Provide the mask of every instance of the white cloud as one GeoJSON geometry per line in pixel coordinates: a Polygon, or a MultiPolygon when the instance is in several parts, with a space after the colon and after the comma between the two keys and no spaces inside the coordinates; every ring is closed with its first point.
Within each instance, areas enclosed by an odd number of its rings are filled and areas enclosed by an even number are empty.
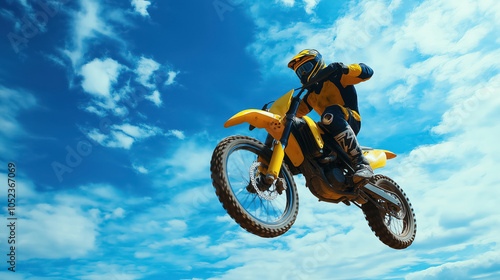
{"type": "Polygon", "coordinates": [[[160,94],[158,90],[155,90],[152,94],[145,97],[147,99],[153,102],[157,107],[161,106],[162,102],[160,94]]]}
{"type": "Polygon", "coordinates": [[[140,138],[145,138],[161,133],[161,129],[157,128],[158,127],[153,127],[146,125],[141,125],[137,126],[126,123],[125,124],[119,125],[114,125],[113,124],[112,129],[116,130],[120,130],[128,135],[132,137],[142,139],[140,138]]]}
{"type": "Polygon", "coordinates": [[[483,13],[484,11],[477,2],[463,2],[459,4],[452,1],[425,1],[409,14],[406,21],[406,26],[403,27],[404,33],[404,40],[406,39],[417,47],[421,53],[428,55],[433,55],[454,52],[465,52],[469,51],[478,44],[481,39],[484,38],[491,28],[486,24],[477,25],[477,15],[483,13]]]}
{"type": "MultiPolygon", "coordinates": [[[[118,189],[109,185],[96,184],[83,186],[73,189],[60,189],[52,191],[37,191],[34,183],[19,175],[16,179],[17,193],[24,193],[22,202],[16,210],[20,228],[17,232],[19,236],[16,239],[16,248],[22,248],[23,253],[21,259],[29,262],[30,259],[78,259],[79,263],[78,268],[85,271],[76,271],[73,266],[65,267],[66,277],[73,275],[81,276],[83,272],[97,272],[96,266],[106,265],[106,261],[94,262],[92,256],[97,250],[101,253],[109,248],[102,244],[109,244],[108,237],[117,235],[122,232],[114,232],[122,219],[129,216],[128,208],[138,205],[143,208],[146,204],[144,198],[128,196],[118,189]],[[89,264],[92,268],[79,268],[84,264],[89,264]]],[[[119,270],[113,269],[106,272],[123,272],[124,268],[119,270]]],[[[6,178],[5,174],[0,174],[0,178],[6,178]]],[[[174,220],[173,225],[177,224],[174,220]]]]}
{"type": "MultiPolygon", "coordinates": [[[[159,107],[163,103],[160,93],[156,88],[156,84],[149,82],[154,76],[154,72],[160,68],[160,64],[151,59],[141,57],[138,61],[138,65],[134,72],[137,76],[137,81],[149,88],[155,89],[150,95],[138,96],[145,94],[143,92],[135,93],[129,82],[119,86],[118,79],[123,72],[130,70],[112,58],[95,59],[82,66],[79,74],[83,77],[82,84],[83,90],[88,93],[94,98],[84,108],[85,111],[104,117],[111,113],[115,116],[124,117],[130,113],[129,107],[135,107],[136,98],[144,98],[152,102],[159,107]]],[[[157,129],[146,125],[140,125],[143,129],[140,135],[134,134],[130,136],[132,125],[120,127],[115,125],[115,131],[106,137],[94,129],[90,134],[93,139],[106,146],[111,147],[117,147],[129,149],[133,143],[135,138],[149,137],[150,135],[144,133],[155,131],[158,133],[157,129]]],[[[172,83],[177,72],[172,71],[167,82],[172,83]]]]}
{"type": "Polygon", "coordinates": [[[305,9],[306,13],[310,14],[313,13],[313,10],[317,5],[320,1],[321,0],[303,0],[306,5],[305,9]]]}
{"type": "MultiPolygon", "coordinates": [[[[66,9],[72,19],[73,31],[67,46],[63,51],[72,62],[73,72],[82,77],[81,88],[93,98],[85,104],[79,106],[79,108],[102,118],[107,117],[111,118],[118,117],[132,125],[141,126],[134,123],[133,112],[140,116],[141,112],[137,111],[137,103],[148,99],[159,108],[163,102],[160,92],[163,87],[175,84],[175,79],[179,72],[163,66],[152,58],[148,58],[143,55],[137,56],[127,51],[127,42],[122,39],[119,32],[115,32],[115,27],[132,26],[133,22],[125,16],[131,12],[115,8],[107,3],[94,0],[86,1],[81,0],[77,11],[66,9]],[[89,46],[101,47],[102,39],[107,39],[122,49],[120,56],[89,58],[89,46]],[[132,68],[125,67],[132,64],[132,68]],[[123,63],[117,62],[123,60],[123,63]]],[[[90,131],[89,136],[96,141],[107,147],[130,149],[135,141],[152,136],[140,137],[136,135],[132,136],[116,126],[109,134],[105,135],[94,129],[90,131]]],[[[147,9],[152,1],[134,1],[130,2],[136,12],[148,17],[147,9]]],[[[73,77],[69,77],[71,85],[73,77]]],[[[179,137],[179,134],[172,134],[179,137]]]]}
{"type": "Polygon", "coordinates": [[[13,156],[17,149],[17,145],[13,145],[16,138],[19,137],[27,135],[17,117],[23,111],[28,110],[36,106],[37,102],[33,95],[23,90],[15,90],[4,87],[0,84],[0,153],[4,156],[13,156]]]}
{"type": "Polygon", "coordinates": [[[184,142],[179,145],[173,153],[169,154],[167,159],[158,164],[158,168],[164,168],[165,174],[171,176],[171,179],[166,181],[168,183],[172,186],[176,186],[181,182],[192,182],[199,179],[207,178],[209,169],[210,159],[213,151],[211,147],[201,146],[193,139],[190,141],[184,142]]]}
{"type": "Polygon", "coordinates": [[[154,88],[155,84],[150,82],[150,80],[155,77],[153,76],[154,72],[160,69],[160,64],[154,60],[149,58],[141,57],[137,63],[137,67],[135,71],[135,72],[138,76],[137,81],[143,85],[149,88],[154,88]]]}
{"type": "Polygon", "coordinates": [[[117,148],[130,149],[134,142],[143,140],[156,135],[162,134],[162,130],[158,127],[150,126],[145,124],[133,125],[129,123],[125,123],[118,125],[112,125],[110,128],[110,132],[106,134],[99,132],[98,129],[93,129],[89,131],[87,135],[92,139],[102,145],[106,147],[117,148]]]}
{"type": "Polygon", "coordinates": [[[74,69],[78,69],[83,59],[87,53],[88,41],[95,38],[100,35],[119,41],[121,41],[113,30],[110,24],[101,18],[102,8],[99,2],[92,0],[80,1],[81,10],[73,13],[73,37],[69,47],[62,51],[68,56],[72,62],[74,69]]]}
{"type": "Polygon", "coordinates": [[[390,104],[397,103],[403,103],[407,102],[410,98],[409,94],[412,90],[412,87],[411,87],[407,85],[399,85],[393,89],[389,94],[389,102],[390,104]]]}
{"type": "Polygon", "coordinates": [[[277,1],[283,4],[288,7],[293,7],[295,3],[295,0],[279,0],[277,1]]]}
{"type": "Polygon", "coordinates": [[[20,25],[18,22],[18,20],[12,11],[8,10],[4,8],[0,9],[0,16],[12,22],[13,23],[16,30],[17,31],[19,31],[20,25]]]}
{"type": "Polygon", "coordinates": [[[107,136],[105,134],[101,133],[96,129],[92,129],[94,130],[89,131],[87,135],[90,138],[102,145],[104,145],[105,141],[107,138],[107,136]]]}
{"type": "Polygon", "coordinates": [[[183,131],[177,130],[170,130],[165,134],[168,135],[172,135],[181,140],[185,139],[185,136],[183,131]]]}
{"type": "Polygon", "coordinates": [[[148,13],[147,9],[151,4],[151,2],[150,1],[142,0],[132,0],[131,3],[131,4],[134,8],[136,12],[145,17],[149,17],[149,13],[148,13]]]}
{"type": "Polygon", "coordinates": [[[84,110],[90,113],[93,113],[100,117],[104,117],[108,114],[105,111],[97,108],[95,106],[89,105],[84,110]]]}
{"type": "Polygon", "coordinates": [[[55,1],[50,1],[39,5],[27,0],[14,1],[22,7],[22,9],[13,9],[16,10],[16,14],[12,10],[8,10],[9,4],[0,9],[0,16],[10,21],[14,24],[14,29],[16,33],[21,34],[27,31],[23,30],[27,26],[27,22],[29,22],[29,31],[37,34],[41,32],[47,32],[48,28],[47,27],[52,17],[56,16],[61,9],[62,3],[55,1]],[[22,16],[15,16],[20,11],[22,16]]]}
{"type": "MultiPolygon", "coordinates": [[[[491,186],[500,184],[500,180],[495,175],[495,156],[500,150],[491,140],[499,136],[500,126],[496,124],[492,126],[463,123],[458,134],[441,143],[419,147],[415,149],[407,156],[401,157],[395,164],[393,177],[404,187],[413,202],[419,223],[419,243],[424,244],[429,244],[435,252],[458,251],[463,250],[468,246],[486,247],[500,245],[498,239],[491,235],[500,230],[498,223],[492,221],[500,219],[500,214],[488,210],[496,207],[494,197],[500,195],[500,191],[491,188],[491,186]],[[482,200],[480,208],[470,201],[482,200]],[[483,192],[488,192],[491,198],[481,198],[483,192]],[[469,238],[459,238],[465,236],[469,238]]],[[[473,257],[467,253],[463,257],[473,257]]],[[[485,118],[478,119],[483,122],[485,118]]],[[[492,116],[491,111],[487,116],[492,116]]]]}
{"type": "Polygon", "coordinates": [[[95,141],[104,146],[113,148],[117,148],[130,149],[130,148],[134,141],[134,138],[131,137],[121,132],[113,131],[111,131],[109,135],[107,135],[100,133],[99,133],[96,128],[95,130],[91,131],[88,136],[95,141]]]}
{"type": "Polygon", "coordinates": [[[113,187],[109,185],[105,184],[93,184],[89,185],[81,186],[79,189],[96,197],[102,199],[109,200],[113,200],[121,196],[120,192],[113,187]]]}
{"type": "MultiPolygon", "coordinates": [[[[318,4],[321,0],[302,0],[305,6],[304,8],[306,13],[308,14],[312,14],[314,9],[318,4]]],[[[295,4],[295,0],[276,0],[281,3],[286,7],[294,7],[295,4]]]]}
{"type": "Polygon", "coordinates": [[[0,125],[0,131],[4,136],[8,136],[10,134],[18,134],[22,130],[16,119],[16,117],[20,111],[25,110],[31,108],[36,105],[36,101],[35,97],[31,94],[25,91],[19,90],[14,90],[4,87],[0,85],[0,123],[3,125],[0,125]]]}
{"type": "MultiPolygon", "coordinates": [[[[349,9],[345,15],[340,17],[333,23],[326,23],[311,21],[294,21],[287,25],[283,26],[275,21],[267,21],[256,18],[260,31],[257,35],[257,40],[249,46],[249,50],[254,54],[262,65],[264,77],[279,74],[293,77],[293,72],[286,67],[289,60],[301,50],[309,48],[314,48],[320,51],[327,62],[343,61],[349,63],[362,62],[364,58],[368,57],[367,53],[373,46],[373,42],[385,42],[387,36],[375,36],[390,24],[392,20],[392,14],[399,6],[399,1],[393,1],[389,3],[385,1],[362,1],[349,9]]],[[[312,9],[317,1],[310,1],[308,4],[312,9]]],[[[259,16],[256,11],[253,16],[259,16]]],[[[386,59],[382,55],[381,59],[386,59]]]]}
{"type": "Polygon", "coordinates": [[[147,169],[143,166],[135,166],[134,164],[133,168],[138,172],[142,174],[146,174],[149,173],[149,170],[147,169]]]}
{"type": "Polygon", "coordinates": [[[148,252],[135,252],[134,255],[134,257],[138,259],[149,258],[153,256],[154,255],[148,252]]]}
{"type": "MultiPolygon", "coordinates": [[[[236,227],[229,227],[225,235],[211,246],[207,246],[199,250],[207,254],[220,256],[219,261],[212,266],[216,267],[225,268],[225,273],[216,279],[240,279],[249,274],[257,278],[294,279],[329,279],[334,272],[337,279],[379,279],[394,271],[391,276],[395,278],[402,278],[406,273],[397,271],[399,267],[404,267],[413,264],[418,260],[412,250],[396,251],[387,248],[377,240],[366,224],[360,210],[339,205],[318,202],[307,189],[299,187],[299,195],[301,203],[298,220],[286,235],[273,239],[264,239],[245,232],[241,229],[236,227]],[[270,264],[275,268],[271,270],[266,270],[267,276],[261,275],[254,270],[264,263],[270,264]],[[352,271],[359,271],[354,278],[352,271]]],[[[233,225],[235,221],[229,220],[233,225]]]]}
{"type": "Polygon", "coordinates": [[[468,96],[464,97],[459,100],[455,101],[453,106],[442,116],[442,120],[440,124],[432,129],[433,132],[440,134],[444,134],[452,132],[461,131],[466,126],[470,126],[476,124],[478,119],[487,119],[486,116],[496,111],[500,108],[500,98],[498,94],[500,87],[500,75],[497,75],[488,82],[488,83],[476,85],[472,88],[467,88],[463,89],[468,96]]]}
{"type": "Polygon", "coordinates": [[[114,219],[121,218],[125,217],[125,210],[123,208],[119,207],[115,209],[110,213],[105,215],[104,218],[105,219],[114,219]]]}
{"type": "Polygon", "coordinates": [[[409,273],[405,279],[412,280],[453,279],[458,279],[467,278],[467,275],[475,275],[479,279],[495,279],[499,277],[500,273],[498,270],[498,266],[500,263],[500,253],[496,250],[482,254],[473,259],[470,259],[462,261],[454,261],[420,271],[409,273]]]}
{"type": "Polygon", "coordinates": [[[110,58],[107,58],[103,60],[97,58],[93,60],[82,66],[80,73],[83,78],[82,85],[83,90],[88,93],[93,95],[96,97],[106,99],[112,99],[111,93],[113,85],[117,82],[117,79],[123,67],[120,63],[110,58]]]}
{"type": "Polygon", "coordinates": [[[127,135],[119,131],[111,131],[110,136],[107,141],[104,145],[108,147],[115,148],[122,148],[127,150],[130,149],[135,140],[134,138],[127,135]]]}
{"type": "Polygon", "coordinates": [[[157,76],[159,74],[161,78],[165,77],[165,81],[163,82],[163,86],[169,86],[175,83],[175,79],[179,72],[179,71],[170,70],[166,67],[162,67],[162,65],[154,60],[143,56],[136,62],[137,66],[134,71],[137,76],[136,80],[142,85],[154,91],[150,95],[145,96],[146,99],[151,101],[159,108],[163,102],[158,88],[162,83],[157,76]]]}
{"type": "Polygon", "coordinates": [[[417,215],[418,229],[416,245],[422,255],[431,254],[439,254],[444,257],[425,260],[430,263],[429,268],[421,271],[409,274],[407,279],[444,279],[460,277],[469,279],[484,277],[488,279],[497,277],[497,273],[489,274],[498,264],[499,253],[483,253],[491,250],[496,252],[500,242],[497,236],[500,226],[496,221],[500,220],[500,214],[490,210],[496,208],[496,197],[500,196],[500,190],[490,187],[500,185],[500,180],[496,174],[496,156],[500,150],[495,140],[500,136],[500,123],[493,121],[499,119],[500,99],[497,94],[500,78],[498,74],[484,84],[472,85],[467,93],[463,93],[460,97],[449,95],[457,103],[444,113],[441,123],[433,127],[434,132],[448,135],[445,139],[430,145],[423,145],[416,148],[407,155],[397,159],[392,170],[386,171],[392,174],[409,195],[412,201],[417,215]],[[471,201],[481,201],[478,205],[471,201]],[[470,251],[471,246],[478,250],[470,251]],[[451,256],[460,255],[458,259],[451,256]],[[485,198],[484,193],[489,193],[485,198]]]}
{"type": "Polygon", "coordinates": [[[183,220],[176,219],[172,219],[172,220],[167,221],[167,223],[169,227],[164,230],[169,231],[173,231],[171,230],[178,231],[185,231],[187,228],[188,227],[185,221],[183,220]]]}
{"type": "Polygon", "coordinates": [[[168,74],[167,72],[168,77],[166,81],[165,80],[165,85],[171,85],[175,83],[175,80],[176,76],[181,72],[175,71],[168,71],[168,74]]]}
{"type": "Polygon", "coordinates": [[[127,265],[119,265],[115,263],[98,262],[92,264],[87,267],[82,267],[78,278],[84,280],[107,280],[112,279],[129,280],[144,279],[144,274],[148,274],[133,266],[127,265]]]}
{"type": "MultiPolygon", "coordinates": [[[[480,2],[471,9],[467,9],[467,3],[464,7],[452,1],[425,2],[414,7],[403,5],[401,1],[360,1],[352,6],[334,22],[324,21],[313,23],[308,21],[296,22],[285,25],[259,18],[257,13],[253,13],[260,31],[256,36],[256,40],[248,49],[260,61],[263,76],[269,78],[277,76],[296,81],[295,75],[285,65],[291,57],[303,48],[316,48],[322,53],[327,63],[337,61],[348,63],[364,62],[375,70],[374,76],[367,82],[357,85],[359,105],[364,122],[362,134],[376,132],[377,128],[367,124],[387,123],[385,118],[401,114],[401,107],[408,108],[405,120],[397,118],[387,125],[393,126],[396,122],[405,123],[407,128],[418,129],[428,128],[432,120],[440,118],[442,113],[452,104],[446,102],[446,92],[453,92],[455,86],[465,86],[473,83],[484,83],[490,73],[498,70],[498,65],[490,62],[500,59],[497,48],[488,43],[490,39],[499,37],[498,30],[491,29],[489,22],[498,21],[494,17],[500,9],[498,4],[491,2],[480,2]],[[424,55],[433,49],[425,44],[432,44],[425,34],[433,29],[446,31],[453,28],[453,36],[446,40],[447,46],[435,51],[432,55],[424,55]],[[442,7],[446,7],[450,14],[457,13],[457,18],[449,22],[436,18],[426,21],[428,30],[420,34],[416,31],[422,28],[417,19],[427,19],[428,5],[438,10],[442,7]],[[364,115],[367,112],[377,112],[377,114],[364,115]],[[416,41],[428,43],[417,44],[416,41]],[[420,118],[412,117],[421,114],[420,118]],[[388,100],[392,106],[387,106],[388,100]]],[[[409,129],[390,129],[383,137],[392,137],[409,129]]],[[[381,137],[372,138],[372,142],[381,137]]]]}
{"type": "Polygon", "coordinates": [[[49,259],[64,258],[76,259],[85,256],[91,251],[95,249],[95,243],[97,235],[97,226],[88,213],[82,211],[68,206],[41,204],[37,204],[27,211],[19,221],[23,226],[23,230],[19,232],[19,248],[24,248],[24,259],[37,258],[49,259]]]}

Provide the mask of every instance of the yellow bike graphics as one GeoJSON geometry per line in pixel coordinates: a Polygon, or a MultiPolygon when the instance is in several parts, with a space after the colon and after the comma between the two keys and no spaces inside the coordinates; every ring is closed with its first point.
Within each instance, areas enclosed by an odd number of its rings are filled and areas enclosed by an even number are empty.
{"type": "MultiPolygon", "coordinates": [[[[224,125],[225,128],[244,123],[248,123],[257,128],[264,129],[276,139],[281,139],[284,127],[285,117],[286,113],[290,107],[291,102],[294,91],[293,89],[274,102],[268,112],[263,110],[253,109],[245,110],[238,113],[231,117],[224,125]]],[[[387,160],[396,157],[394,153],[384,150],[375,149],[364,152],[373,169],[384,167],[387,160]]],[[[288,144],[284,151],[291,161],[294,166],[300,166],[304,160],[304,156],[298,143],[294,136],[291,134],[288,144]]],[[[322,137],[323,132],[315,121],[305,115],[303,118],[309,127],[318,147],[322,149],[324,145],[322,137]]],[[[277,155],[279,160],[274,159],[274,164],[272,170],[274,175],[279,173],[279,167],[283,159],[280,151],[277,155]]],[[[279,145],[274,145],[275,149],[279,145]]]]}

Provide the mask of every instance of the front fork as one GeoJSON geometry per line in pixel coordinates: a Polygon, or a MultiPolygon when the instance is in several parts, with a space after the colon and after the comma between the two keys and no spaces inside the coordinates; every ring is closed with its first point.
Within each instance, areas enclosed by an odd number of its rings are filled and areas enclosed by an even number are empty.
{"type": "Polygon", "coordinates": [[[268,135],[266,142],[267,147],[273,145],[273,153],[267,170],[266,179],[265,177],[266,183],[271,184],[277,179],[285,156],[285,151],[291,131],[293,120],[296,115],[300,102],[300,96],[304,90],[302,89],[297,96],[293,97],[290,107],[290,110],[287,112],[285,126],[280,141],[274,141],[274,144],[271,144],[272,138],[268,135]]]}
{"type": "Polygon", "coordinates": [[[280,142],[282,141],[276,141],[274,144],[272,157],[269,165],[268,168],[266,176],[266,183],[271,184],[278,178],[278,176],[284,157],[285,153],[284,151],[286,147],[280,142]]]}

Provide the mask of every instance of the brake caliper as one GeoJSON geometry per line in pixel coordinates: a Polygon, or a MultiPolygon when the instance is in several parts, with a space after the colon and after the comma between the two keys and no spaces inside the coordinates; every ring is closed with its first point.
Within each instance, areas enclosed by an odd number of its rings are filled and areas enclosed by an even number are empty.
{"type": "Polygon", "coordinates": [[[251,193],[256,193],[262,198],[269,201],[275,199],[278,194],[282,194],[283,190],[286,190],[286,183],[283,178],[279,178],[271,184],[267,184],[265,181],[264,176],[260,171],[263,164],[257,161],[251,165],[250,170],[250,184],[245,188],[251,193]]]}

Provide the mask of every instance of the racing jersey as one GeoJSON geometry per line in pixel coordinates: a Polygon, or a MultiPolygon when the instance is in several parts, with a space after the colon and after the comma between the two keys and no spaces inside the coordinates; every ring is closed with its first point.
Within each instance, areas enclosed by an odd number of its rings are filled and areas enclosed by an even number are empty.
{"type": "Polygon", "coordinates": [[[350,110],[356,120],[360,121],[361,119],[358,107],[357,94],[354,85],[367,80],[370,79],[373,74],[373,70],[363,63],[347,65],[349,69],[348,74],[338,75],[333,75],[324,81],[312,87],[303,98],[300,104],[297,115],[299,117],[306,115],[313,109],[321,116],[326,108],[333,105],[340,105],[348,119],[348,114],[347,110],[350,110]]]}

